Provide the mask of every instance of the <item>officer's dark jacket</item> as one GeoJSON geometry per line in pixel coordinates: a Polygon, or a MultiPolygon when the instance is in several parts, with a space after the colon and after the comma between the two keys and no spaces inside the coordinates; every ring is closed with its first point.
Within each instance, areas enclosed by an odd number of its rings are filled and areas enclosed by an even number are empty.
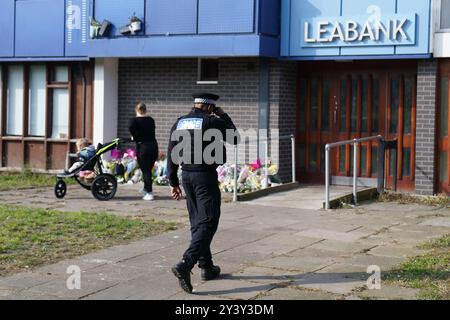
{"type": "MultiPolygon", "coordinates": [[[[169,180],[171,187],[179,187],[178,170],[180,164],[183,171],[203,171],[216,170],[218,166],[226,163],[226,152],[224,142],[222,140],[223,148],[223,158],[211,164],[205,163],[202,156],[202,163],[195,163],[194,158],[194,131],[201,130],[201,137],[209,129],[216,129],[221,132],[223,139],[227,139],[227,131],[233,130],[236,136],[227,143],[238,144],[240,139],[237,130],[230,117],[225,113],[220,116],[210,115],[204,112],[200,109],[194,108],[190,113],[178,119],[172,128],[170,134],[168,151],[167,156],[167,161],[169,180]],[[181,154],[181,159],[172,159],[172,151],[177,144],[182,143],[182,138],[172,142],[174,131],[185,131],[180,134],[189,134],[191,138],[190,141],[190,154],[181,154]]],[[[202,155],[205,148],[212,142],[208,141],[203,141],[202,146],[202,155]]]]}

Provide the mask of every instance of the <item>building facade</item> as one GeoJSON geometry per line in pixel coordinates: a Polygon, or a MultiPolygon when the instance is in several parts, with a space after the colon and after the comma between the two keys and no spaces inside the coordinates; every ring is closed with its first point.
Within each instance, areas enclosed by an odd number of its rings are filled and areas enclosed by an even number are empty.
{"type": "MultiPolygon", "coordinates": [[[[448,141],[449,110],[450,42],[449,0],[196,0],[29,0],[25,1],[5,0],[0,5],[0,27],[4,36],[0,39],[1,104],[0,167],[4,169],[29,167],[36,170],[63,169],[66,152],[73,151],[76,138],[87,136],[95,143],[128,135],[127,123],[138,100],[146,103],[157,124],[157,137],[163,150],[167,144],[170,127],[176,118],[188,111],[192,104],[190,94],[195,91],[212,91],[222,96],[221,104],[241,128],[277,131],[279,136],[296,134],[297,179],[305,183],[324,183],[324,145],[331,142],[381,134],[387,139],[398,139],[397,164],[391,154],[387,156],[386,171],[389,185],[396,166],[399,190],[421,194],[450,193],[450,145],[448,141]],[[139,31],[132,30],[130,16],[136,16],[141,22],[139,31]]],[[[370,185],[376,182],[376,142],[367,142],[358,147],[358,173],[361,182],[370,185]]],[[[331,170],[335,184],[348,184],[352,171],[352,147],[342,147],[332,152],[331,170]]],[[[270,157],[279,159],[280,173],[287,181],[290,171],[291,148],[289,140],[279,140],[279,148],[270,157]]]]}

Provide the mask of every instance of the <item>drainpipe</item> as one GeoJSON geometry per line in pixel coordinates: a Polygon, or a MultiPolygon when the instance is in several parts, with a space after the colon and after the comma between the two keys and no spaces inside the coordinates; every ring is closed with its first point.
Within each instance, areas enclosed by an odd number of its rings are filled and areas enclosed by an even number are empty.
{"type": "Polygon", "coordinates": [[[81,74],[83,89],[83,104],[82,123],[82,137],[85,138],[86,136],[86,114],[87,104],[86,93],[87,89],[86,79],[84,71],[83,63],[81,62],[79,62],[79,69],[81,74]]]}

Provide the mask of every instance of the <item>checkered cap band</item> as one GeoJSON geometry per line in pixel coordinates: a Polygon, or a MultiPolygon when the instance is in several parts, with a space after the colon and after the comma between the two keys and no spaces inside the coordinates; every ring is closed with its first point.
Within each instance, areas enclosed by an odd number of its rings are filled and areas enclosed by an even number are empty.
{"type": "Polygon", "coordinates": [[[210,99],[200,98],[196,98],[194,102],[194,103],[209,104],[214,104],[217,102],[215,101],[210,99]]]}

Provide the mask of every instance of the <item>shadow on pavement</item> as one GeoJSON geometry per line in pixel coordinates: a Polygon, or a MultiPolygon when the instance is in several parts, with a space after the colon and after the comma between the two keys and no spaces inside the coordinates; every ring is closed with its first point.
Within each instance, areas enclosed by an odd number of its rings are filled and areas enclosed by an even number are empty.
{"type": "Polygon", "coordinates": [[[263,280],[272,281],[265,284],[255,282],[255,286],[247,287],[239,287],[238,283],[236,289],[201,292],[196,292],[197,295],[223,295],[239,293],[264,291],[269,290],[274,287],[285,287],[290,285],[297,286],[321,284],[328,284],[351,283],[362,281],[365,282],[370,275],[366,273],[309,273],[294,275],[279,275],[275,276],[265,275],[247,275],[243,276],[226,274],[223,275],[216,281],[225,280],[248,281],[246,283],[253,281],[259,281],[263,280]]]}

